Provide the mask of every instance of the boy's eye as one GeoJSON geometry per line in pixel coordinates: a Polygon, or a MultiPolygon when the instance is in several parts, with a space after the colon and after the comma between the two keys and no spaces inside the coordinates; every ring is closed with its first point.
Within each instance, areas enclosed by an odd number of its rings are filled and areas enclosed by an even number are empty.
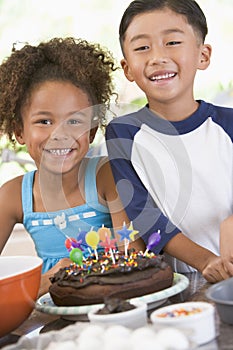
{"type": "Polygon", "coordinates": [[[142,51],[150,49],[149,48],[149,46],[145,45],[143,46],[142,46],[135,48],[135,51],[142,51]]]}
{"type": "Polygon", "coordinates": [[[167,44],[167,46],[171,46],[178,45],[182,42],[179,41],[169,41],[167,44]]]}

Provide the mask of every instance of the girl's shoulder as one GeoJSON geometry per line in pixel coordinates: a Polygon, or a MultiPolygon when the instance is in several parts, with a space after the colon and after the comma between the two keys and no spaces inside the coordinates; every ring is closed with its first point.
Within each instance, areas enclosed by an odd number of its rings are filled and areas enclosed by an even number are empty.
{"type": "Polygon", "coordinates": [[[14,213],[15,217],[20,218],[22,217],[22,183],[23,175],[20,175],[4,183],[0,188],[0,204],[1,208],[5,208],[6,209],[10,212],[14,213]]]}
{"type": "Polygon", "coordinates": [[[106,193],[115,193],[116,190],[113,176],[110,164],[108,157],[102,157],[99,162],[96,169],[96,180],[98,193],[103,195],[103,197],[106,197],[106,193]]]}
{"type": "Polygon", "coordinates": [[[108,157],[104,155],[104,156],[85,157],[82,163],[83,169],[88,172],[93,172],[95,169],[96,177],[103,173],[107,171],[108,173],[109,161],[108,157]]]}
{"type": "Polygon", "coordinates": [[[3,184],[1,185],[0,189],[0,193],[9,193],[7,194],[14,193],[16,195],[18,191],[21,195],[21,189],[22,185],[23,175],[20,175],[16,177],[9,180],[3,184]]]}
{"type": "Polygon", "coordinates": [[[103,175],[107,176],[110,172],[111,175],[111,171],[110,164],[108,156],[100,156],[96,167],[96,175],[102,176],[103,175]]]}

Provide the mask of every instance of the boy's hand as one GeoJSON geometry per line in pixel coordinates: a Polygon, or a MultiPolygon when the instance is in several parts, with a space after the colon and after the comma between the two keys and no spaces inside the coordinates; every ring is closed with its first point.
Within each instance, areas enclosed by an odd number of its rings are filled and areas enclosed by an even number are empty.
{"type": "Polygon", "coordinates": [[[203,276],[207,281],[211,283],[215,283],[228,278],[231,276],[225,269],[224,263],[222,258],[218,256],[213,256],[208,260],[206,265],[201,272],[203,276]]]}
{"type": "Polygon", "coordinates": [[[195,243],[181,233],[179,233],[170,240],[165,247],[165,251],[170,255],[175,257],[198,270],[208,282],[215,283],[222,280],[230,277],[231,275],[225,268],[224,262],[223,258],[216,255],[209,250],[195,243]]]}
{"type": "Polygon", "coordinates": [[[230,216],[221,223],[220,228],[220,254],[222,258],[223,264],[226,271],[230,276],[233,276],[233,216],[230,216]]]}
{"type": "Polygon", "coordinates": [[[231,278],[233,275],[233,257],[231,256],[225,256],[227,257],[222,257],[222,259],[225,270],[229,275],[231,278]]]}

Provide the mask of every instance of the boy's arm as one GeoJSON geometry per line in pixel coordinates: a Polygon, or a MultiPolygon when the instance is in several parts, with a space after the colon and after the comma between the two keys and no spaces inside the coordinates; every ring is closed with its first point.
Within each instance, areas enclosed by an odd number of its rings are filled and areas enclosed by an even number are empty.
{"type": "Polygon", "coordinates": [[[223,262],[226,272],[232,276],[233,276],[233,215],[223,221],[220,226],[220,254],[223,260],[223,262]]]}
{"type": "MultiPolygon", "coordinates": [[[[116,232],[122,229],[124,222],[129,229],[130,225],[130,222],[126,213],[124,209],[120,198],[117,192],[116,187],[112,173],[111,167],[109,162],[106,157],[102,159],[102,165],[100,162],[100,168],[97,173],[97,185],[99,197],[99,201],[104,205],[108,206],[112,221],[115,237],[117,240],[117,245],[120,250],[124,249],[124,242],[120,240],[120,235],[116,232]]],[[[143,240],[142,240],[135,231],[135,235],[129,244],[129,248],[133,248],[140,251],[145,251],[145,245],[143,240]]]]}
{"type": "Polygon", "coordinates": [[[192,266],[202,273],[205,278],[210,282],[215,282],[230,277],[224,268],[222,259],[210,251],[200,246],[189,239],[176,227],[165,216],[156,205],[135,171],[131,161],[131,152],[133,145],[133,140],[134,136],[137,131],[137,126],[121,124],[116,121],[109,124],[106,130],[106,141],[109,158],[118,191],[128,216],[133,222],[135,229],[139,230],[141,236],[147,245],[149,237],[152,233],[158,230],[161,232],[161,241],[152,251],[157,254],[163,250],[182,261],[192,266]]]}
{"type": "Polygon", "coordinates": [[[168,242],[164,248],[164,251],[170,255],[192,266],[202,273],[206,280],[212,283],[214,283],[230,277],[229,273],[226,272],[224,266],[222,257],[217,256],[212,252],[205,248],[197,244],[188,238],[183,234],[179,233],[168,242]]]}
{"type": "Polygon", "coordinates": [[[138,131],[138,127],[131,124],[130,126],[123,124],[117,122],[117,117],[115,122],[109,124],[106,130],[106,143],[110,162],[118,192],[126,212],[130,220],[133,221],[134,228],[139,231],[140,234],[146,245],[151,234],[159,230],[161,233],[161,242],[151,250],[156,254],[160,253],[163,248],[170,239],[181,231],[175,226],[165,217],[152,198],[135,171],[131,161],[131,152],[133,145],[134,134],[138,131]]]}

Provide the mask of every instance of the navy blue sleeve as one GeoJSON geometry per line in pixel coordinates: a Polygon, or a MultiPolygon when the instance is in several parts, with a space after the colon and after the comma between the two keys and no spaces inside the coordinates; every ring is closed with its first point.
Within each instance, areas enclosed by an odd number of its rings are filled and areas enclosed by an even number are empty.
{"type": "Polygon", "coordinates": [[[117,188],[119,194],[127,214],[129,218],[133,223],[135,229],[138,230],[146,245],[149,237],[153,232],[160,230],[161,236],[161,241],[152,251],[157,254],[160,253],[168,241],[177,234],[180,230],[171,223],[162,213],[150,195],[138,176],[131,162],[131,152],[135,135],[140,128],[140,125],[135,125],[130,120],[130,125],[126,123],[121,123],[122,118],[117,118],[109,123],[106,130],[106,142],[109,158],[117,188]]]}

